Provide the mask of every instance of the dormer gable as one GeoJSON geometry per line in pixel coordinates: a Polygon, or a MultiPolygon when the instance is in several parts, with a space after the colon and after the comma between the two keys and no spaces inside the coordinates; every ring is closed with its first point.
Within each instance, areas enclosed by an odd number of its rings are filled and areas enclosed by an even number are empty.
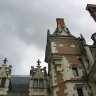
{"type": "Polygon", "coordinates": [[[1,67],[0,72],[0,77],[4,77],[7,78],[7,72],[5,67],[3,67],[5,66],[1,67]]]}
{"type": "Polygon", "coordinates": [[[34,68],[32,65],[30,72],[30,78],[33,79],[44,79],[47,75],[45,66],[44,68],[41,68],[40,63],[41,63],[38,58],[37,64],[38,63],[36,67],[38,68],[34,68]]]}
{"type": "Polygon", "coordinates": [[[38,60],[40,59],[38,59],[36,68],[35,68],[32,66],[31,65],[30,75],[29,79],[30,77],[29,84],[29,96],[47,96],[48,95],[47,91],[48,93],[48,76],[46,71],[46,67],[42,68],[41,69],[40,63],[42,63],[38,60]]]}
{"type": "Polygon", "coordinates": [[[0,68],[0,90],[1,88],[0,92],[0,96],[6,96],[9,89],[9,85],[11,74],[11,67],[13,66],[9,65],[9,66],[5,63],[7,63],[7,59],[6,57],[3,61],[2,67],[1,65],[0,68]]]}
{"type": "Polygon", "coordinates": [[[3,61],[2,67],[1,65],[0,68],[0,77],[3,78],[1,77],[8,78],[11,73],[11,68],[12,66],[11,65],[7,66],[6,62],[7,64],[7,59],[6,57],[3,61]]]}
{"type": "Polygon", "coordinates": [[[40,78],[44,79],[44,77],[41,69],[39,67],[36,71],[36,72],[33,77],[33,79],[37,78],[40,79],[40,78]]]}

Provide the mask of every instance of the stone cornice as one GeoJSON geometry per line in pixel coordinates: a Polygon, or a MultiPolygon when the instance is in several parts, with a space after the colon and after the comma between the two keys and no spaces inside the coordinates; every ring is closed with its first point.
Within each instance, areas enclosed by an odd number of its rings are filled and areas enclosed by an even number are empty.
{"type": "Polygon", "coordinates": [[[53,42],[64,43],[69,43],[76,44],[80,44],[80,40],[78,38],[66,37],[55,37],[51,36],[53,37],[48,37],[48,41],[52,42],[53,40],[53,42]]]}

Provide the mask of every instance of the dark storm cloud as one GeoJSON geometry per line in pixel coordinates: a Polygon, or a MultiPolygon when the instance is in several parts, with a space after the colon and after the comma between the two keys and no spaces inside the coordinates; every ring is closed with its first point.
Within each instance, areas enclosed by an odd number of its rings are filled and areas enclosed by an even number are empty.
{"type": "Polygon", "coordinates": [[[1,4],[0,9],[1,9],[0,13],[1,11],[1,16],[3,16],[2,18],[11,20],[6,24],[6,22],[4,22],[7,26],[4,25],[5,29],[9,27],[11,28],[13,26],[14,27],[16,27],[16,32],[9,32],[9,34],[17,35],[15,36],[19,37],[19,39],[24,41],[27,44],[34,44],[38,46],[40,47],[38,48],[44,47],[45,43],[44,41],[46,40],[46,33],[47,33],[46,31],[48,27],[47,25],[49,24],[49,19],[50,21],[52,20],[51,17],[52,14],[49,14],[46,12],[50,10],[42,10],[43,8],[41,5],[39,6],[37,5],[39,4],[35,5],[33,5],[37,2],[31,2],[31,5],[28,3],[30,5],[25,4],[28,2],[26,0],[26,2],[22,2],[22,4],[19,4],[19,0],[18,2],[9,1],[5,2],[4,1],[0,3],[1,4]],[[11,24],[12,26],[10,26],[10,22],[11,24]],[[40,7],[41,6],[41,10],[40,7]]]}
{"type": "Polygon", "coordinates": [[[13,23],[11,24],[17,31],[15,32],[9,32],[9,34],[17,35],[15,36],[19,37],[19,39],[24,41],[27,44],[34,44],[40,48],[45,48],[46,36],[46,32],[48,28],[52,29],[54,28],[53,32],[55,29],[56,26],[52,26],[56,24],[55,21],[56,18],[60,17],[65,18],[65,21],[68,22],[73,25],[73,29],[75,29],[77,28],[74,28],[74,24],[76,24],[78,22],[78,18],[80,18],[80,10],[82,10],[80,6],[81,5],[79,1],[79,3],[75,2],[77,4],[73,4],[72,1],[67,0],[65,3],[66,3],[67,4],[62,4],[64,3],[63,1],[59,2],[55,0],[54,0],[50,2],[47,0],[39,0],[41,1],[35,0],[30,1],[22,0],[9,0],[7,1],[4,0],[0,1],[0,10],[1,16],[6,16],[2,18],[6,19],[4,18],[10,19],[10,22],[8,22],[7,26],[3,26],[6,28],[10,23],[13,23]],[[74,19],[74,23],[70,20],[74,19]],[[53,21],[54,19],[54,23],[53,21]],[[13,24],[14,24],[14,26],[13,25],[12,24],[13,24]]]}

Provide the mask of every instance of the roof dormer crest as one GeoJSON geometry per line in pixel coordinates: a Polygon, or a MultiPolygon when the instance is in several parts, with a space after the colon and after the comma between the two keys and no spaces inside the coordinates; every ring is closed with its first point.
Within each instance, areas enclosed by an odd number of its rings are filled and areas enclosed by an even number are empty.
{"type": "Polygon", "coordinates": [[[41,62],[38,58],[37,65],[36,67],[38,68],[39,67],[40,68],[41,67],[40,64],[41,62]]]}
{"type": "Polygon", "coordinates": [[[6,64],[8,61],[6,57],[3,61],[2,67],[6,67],[8,65],[6,64]]]}

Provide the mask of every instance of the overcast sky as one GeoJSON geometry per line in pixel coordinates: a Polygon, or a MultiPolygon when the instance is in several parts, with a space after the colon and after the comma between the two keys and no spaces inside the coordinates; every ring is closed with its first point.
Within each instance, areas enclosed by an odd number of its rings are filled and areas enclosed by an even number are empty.
{"type": "Polygon", "coordinates": [[[96,23],[90,15],[85,9],[86,9],[86,4],[96,4],[96,0],[0,0],[0,64],[2,65],[3,62],[2,61],[5,57],[8,58],[8,65],[12,65],[12,74],[18,75],[16,74],[23,75],[29,75],[29,72],[31,68],[31,66],[35,66],[37,65],[36,61],[39,59],[41,60],[41,64],[42,66],[46,66],[48,65],[44,62],[45,56],[45,50],[47,34],[47,29],[48,29],[53,33],[56,27],[56,18],[64,18],[64,20],[71,33],[76,36],[79,37],[79,34],[83,34],[83,35],[86,39],[88,44],[92,44],[92,40],[90,38],[92,34],[92,33],[96,32],[96,23]]]}

